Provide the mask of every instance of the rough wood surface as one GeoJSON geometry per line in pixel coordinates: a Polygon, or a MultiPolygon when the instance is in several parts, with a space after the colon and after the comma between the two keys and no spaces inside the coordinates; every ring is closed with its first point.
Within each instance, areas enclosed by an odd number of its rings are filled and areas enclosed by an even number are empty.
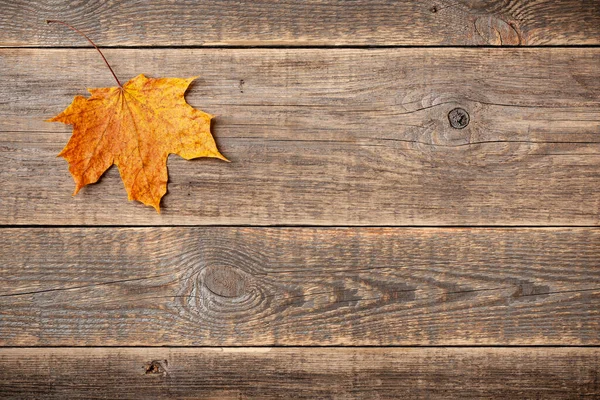
{"type": "Polygon", "coordinates": [[[597,349],[340,349],[225,348],[216,349],[6,349],[0,350],[0,359],[6,367],[0,373],[0,387],[7,396],[43,396],[47,398],[157,398],[165,396],[171,398],[214,398],[281,398],[282,390],[286,390],[286,398],[397,398],[407,396],[411,398],[563,398],[567,396],[597,396],[600,392],[597,384],[599,353],[597,349]]]}
{"type": "Polygon", "coordinates": [[[423,348],[419,349],[345,348],[136,348],[61,348],[45,349],[26,348],[22,349],[0,349],[0,390],[3,398],[86,399],[155,399],[159,398],[180,399],[214,398],[223,399],[334,399],[535,399],[598,398],[600,394],[600,350],[595,348],[423,348]]]}
{"type": "Polygon", "coordinates": [[[0,231],[0,346],[35,346],[274,345],[532,345],[600,344],[600,230],[588,228],[564,229],[336,228],[77,228],[31,229],[11,228],[0,231]]]}
{"type": "Polygon", "coordinates": [[[600,44],[600,2],[593,0],[511,0],[473,1],[469,0],[395,1],[386,0],[346,1],[342,0],[280,1],[269,0],[249,1],[212,0],[167,2],[160,0],[141,1],[99,0],[74,2],[66,0],[56,1],[0,0],[0,31],[0,46],[80,46],[86,44],[81,39],[60,29],[46,26],[45,19],[60,19],[68,21],[85,30],[98,44],[106,46],[241,45],[437,45],[541,45],[600,44]]]}
{"type": "Polygon", "coordinates": [[[592,0],[231,1],[227,0],[128,1],[0,0],[0,399],[193,398],[469,399],[600,398],[600,212],[600,1],[592,0]],[[201,76],[186,96],[192,105],[217,116],[212,131],[231,164],[210,160],[169,159],[170,185],[160,215],[138,203],[128,203],[116,168],[76,197],[65,161],[55,157],[70,137],[70,127],[42,122],[65,108],[86,87],[115,86],[107,69],[83,39],[63,27],[45,25],[45,19],[61,19],[80,27],[103,47],[122,81],[141,73],[151,76],[201,76]],[[286,225],[319,225],[340,227],[290,227],[286,225]]]}
{"type": "Polygon", "coordinates": [[[86,94],[84,87],[113,86],[112,78],[94,50],[0,49],[0,67],[4,79],[0,80],[0,183],[0,224],[239,224],[382,225],[598,225],[600,197],[600,49],[581,48],[523,49],[459,49],[302,50],[272,49],[184,49],[112,50],[105,52],[123,81],[143,72],[151,76],[201,76],[189,92],[188,101],[196,107],[217,116],[213,130],[221,150],[233,163],[204,159],[189,162],[174,156],[169,161],[170,181],[160,215],[136,202],[128,202],[116,168],[111,169],[102,181],[72,198],[74,184],[64,160],[55,157],[69,138],[71,127],[43,121],[64,109],[76,94],[86,94]],[[450,127],[448,112],[460,106],[470,113],[470,124],[462,130],[450,127]]]}

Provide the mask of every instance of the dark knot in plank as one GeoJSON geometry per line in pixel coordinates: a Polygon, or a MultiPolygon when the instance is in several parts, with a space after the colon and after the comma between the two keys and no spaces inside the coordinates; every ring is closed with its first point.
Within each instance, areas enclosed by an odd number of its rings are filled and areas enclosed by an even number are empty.
{"type": "Polygon", "coordinates": [[[453,108],[448,114],[448,118],[451,126],[456,129],[463,129],[468,125],[470,121],[470,117],[466,110],[459,108],[453,108]]]}
{"type": "Polygon", "coordinates": [[[166,360],[153,360],[145,365],[145,374],[148,375],[155,375],[157,374],[166,375],[167,371],[166,370],[166,366],[168,365],[168,361],[166,360]]]}
{"type": "Polygon", "coordinates": [[[234,268],[227,266],[208,266],[204,275],[204,285],[215,295],[227,298],[236,298],[242,296],[246,291],[246,282],[243,275],[234,268]]]}

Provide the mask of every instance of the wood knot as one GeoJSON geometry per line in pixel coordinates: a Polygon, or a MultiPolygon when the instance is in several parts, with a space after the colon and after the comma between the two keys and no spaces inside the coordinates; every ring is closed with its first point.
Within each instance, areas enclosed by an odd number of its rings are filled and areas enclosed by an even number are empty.
{"type": "Polygon", "coordinates": [[[536,297],[549,295],[550,291],[550,287],[547,285],[537,285],[532,282],[526,280],[518,281],[518,285],[512,296],[515,300],[523,300],[530,299],[535,300],[536,297]]]}
{"type": "Polygon", "coordinates": [[[233,298],[240,297],[246,293],[246,281],[243,275],[234,268],[227,266],[208,266],[205,271],[203,281],[206,288],[215,295],[228,298],[233,298]]]}
{"type": "Polygon", "coordinates": [[[145,374],[148,375],[152,375],[161,374],[166,375],[167,372],[166,369],[168,362],[167,360],[153,360],[145,365],[145,374]]]}
{"type": "Polygon", "coordinates": [[[470,117],[467,111],[462,108],[453,108],[448,114],[448,118],[451,126],[456,129],[463,129],[468,125],[470,121],[470,117]]]}
{"type": "Polygon", "coordinates": [[[483,40],[483,44],[496,45],[521,45],[522,43],[521,35],[515,24],[507,22],[500,18],[493,16],[481,16],[475,21],[474,26],[476,34],[483,40]]]}

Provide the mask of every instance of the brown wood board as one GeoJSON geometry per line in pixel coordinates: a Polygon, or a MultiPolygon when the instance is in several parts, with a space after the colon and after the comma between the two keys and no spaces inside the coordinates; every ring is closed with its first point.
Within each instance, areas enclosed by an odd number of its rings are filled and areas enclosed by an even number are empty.
{"type": "Polygon", "coordinates": [[[330,228],[206,228],[74,228],[2,229],[0,237],[0,346],[133,346],[414,345],[600,345],[600,230],[585,228],[566,229],[330,228]]]}
{"type": "Polygon", "coordinates": [[[107,56],[123,81],[143,72],[152,77],[201,75],[187,95],[190,104],[217,116],[212,129],[222,151],[232,162],[203,159],[187,161],[174,156],[169,159],[170,182],[160,215],[137,202],[129,203],[115,167],[96,185],[89,186],[72,198],[74,184],[64,160],[56,157],[69,138],[71,127],[43,121],[61,111],[87,87],[115,85],[95,50],[0,49],[0,67],[5,78],[0,81],[0,180],[3,192],[0,201],[0,224],[95,225],[233,225],[580,225],[597,225],[600,200],[600,140],[597,133],[600,120],[600,50],[595,48],[477,49],[445,49],[337,49],[179,49],[109,50],[107,56]],[[470,114],[470,123],[463,129],[451,128],[448,113],[459,106],[470,114]]]}
{"type": "Polygon", "coordinates": [[[423,1],[418,0],[396,1],[385,0],[351,1],[337,0],[287,1],[264,0],[242,1],[213,0],[168,2],[157,0],[124,2],[115,0],[103,1],[50,1],[2,0],[0,19],[0,46],[81,46],[87,44],[84,40],[60,28],[46,26],[45,19],[60,19],[70,22],[83,30],[100,45],[111,46],[370,46],[409,45],[413,46],[482,45],[600,45],[600,3],[593,0],[505,0],[481,1],[449,0],[423,1]]]}
{"type": "Polygon", "coordinates": [[[324,398],[347,399],[395,399],[399,398],[422,399],[473,399],[542,398],[546,399],[593,398],[600,396],[599,379],[600,351],[595,348],[287,348],[13,348],[0,350],[0,390],[6,398],[83,399],[125,398],[216,399],[258,398],[263,399],[307,399],[324,398]]]}
{"type": "Polygon", "coordinates": [[[46,1],[0,0],[0,399],[172,398],[177,399],[433,399],[531,399],[600,398],[600,10],[597,0],[507,0],[375,1],[309,0],[46,1]],[[75,185],[64,160],[56,157],[71,135],[71,127],[43,122],[64,109],[76,95],[89,96],[85,88],[116,86],[103,61],[84,39],[61,25],[46,25],[47,18],[74,24],[98,43],[123,83],[141,73],[151,77],[198,77],[185,96],[191,105],[216,116],[211,127],[220,150],[233,162],[206,159],[187,161],[173,155],[168,162],[170,179],[161,214],[137,202],[129,202],[115,166],[98,183],[71,197],[75,185]]]}

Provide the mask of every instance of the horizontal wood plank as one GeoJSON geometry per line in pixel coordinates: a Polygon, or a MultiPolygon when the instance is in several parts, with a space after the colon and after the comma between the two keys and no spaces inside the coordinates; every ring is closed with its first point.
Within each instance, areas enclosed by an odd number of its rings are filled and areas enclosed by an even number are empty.
{"type": "Polygon", "coordinates": [[[313,399],[317,398],[354,399],[482,399],[532,399],[597,398],[600,394],[599,380],[600,350],[596,348],[389,348],[199,348],[25,348],[21,349],[0,349],[0,395],[4,398],[80,399],[133,398],[153,399],[158,398],[180,399],[203,398],[236,399],[256,398],[265,399],[313,399]]]}
{"type": "Polygon", "coordinates": [[[600,49],[581,48],[523,49],[457,49],[302,50],[272,49],[184,49],[112,50],[105,52],[123,81],[142,72],[152,76],[201,76],[187,94],[190,104],[217,116],[213,129],[221,150],[233,163],[204,159],[187,161],[174,156],[169,160],[170,181],[160,215],[137,202],[129,202],[115,167],[99,182],[72,198],[74,184],[64,160],[56,157],[70,136],[70,126],[43,121],[64,109],[76,94],[86,95],[85,87],[115,86],[110,75],[94,50],[0,49],[0,115],[0,145],[0,224],[119,225],[201,224],[316,225],[597,225],[600,221],[600,49]],[[451,128],[448,113],[458,106],[470,113],[470,124],[464,129],[451,128]]]}
{"type": "Polygon", "coordinates": [[[425,1],[421,0],[392,1],[388,0],[348,1],[341,0],[285,1],[266,0],[246,1],[211,0],[166,2],[159,0],[140,1],[102,0],[74,2],[66,0],[52,1],[2,0],[0,19],[0,46],[78,46],[87,44],[83,39],[63,29],[45,26],[45,19],[59,19],[68,21],[88,33],[99,45],[114,46],[232,45],[236,46],[259,45],[420,45],[543,45],[600,44],[600,3],[592,0],[488,0],[484,1],[448,0],[425,1]]]}
{"type": "Polygon", "coordinates": [[[0,346],[57,346],[268,345],[596,345],[600,344],[600,230],[589,228],[558,229],[360,228],[195,228],[18,228],[0,229],[0,346]]]}

